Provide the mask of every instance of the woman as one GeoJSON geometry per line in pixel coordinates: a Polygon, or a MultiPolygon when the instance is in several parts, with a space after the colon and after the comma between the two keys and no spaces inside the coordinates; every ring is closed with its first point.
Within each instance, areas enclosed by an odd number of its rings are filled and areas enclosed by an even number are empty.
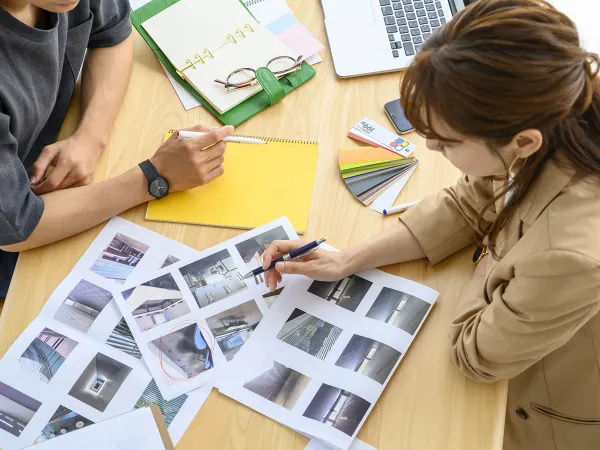
{"type": "MultiPolygon", "coordinates": [[[[486,382],[509,378],[504,447],[508,449],[600,449],[600,319],[598,314],[600,295],[600,80],[598,76],[598,57],[581,49],[576,29],[569,19],[541,0],[480,0],[461,12],[429,39],[404,76],[401,90],[406,116],[427,140],[427,148],[440,152],[465,174],[457,184],[422,202],[402,215],[399,224],[355,247],[339,252],[318,251],[297,262],[279,263],[267,276],[267,285],[273,290],[283,273],[297,273],[328,282],[368,268],[426,257],[432,265],[475,241],[487,242],[488,255],[483,250],[472,280],[463,287],[450,329],[451,351],[455,366],[469,378],[486,382]]],[[[301,244],[294,242],[277,241],[264,253],[265,268],[274,258],[301,244]]]]}
{"type": "MultiPolygon", "coordinates": [[[[47,244],[78,233],[151,198],[150,181],[138,166],[119,176],[98,184],[90,185],[98,157],[107,145],[112,126],[128,86],[132,66],[133,46],[128,0],[72,0],[60,2],[49,0],[0,0],[0,299],[5,296],[19,251],[47,244]],[[74,134],[56,143],[82,65],[81,121],[74,134]],[[55,170],[46,172],[51,165],[55,170]]],[[[232,132],[232,127],[225,127],[201,137],[183,142],[172,139],[164,144],[144,167],[151,165],[168,182],[171,192],[207,183],[221,174],[225,144],[220,140],[232,132]],[[213,146],[209,151],[200,151],[207,146],[213,146]]],[[[168,191],[162,186],[162,196],[168,191]]],[[[199,126],[197,130],[209,131],[199,126]]]]}

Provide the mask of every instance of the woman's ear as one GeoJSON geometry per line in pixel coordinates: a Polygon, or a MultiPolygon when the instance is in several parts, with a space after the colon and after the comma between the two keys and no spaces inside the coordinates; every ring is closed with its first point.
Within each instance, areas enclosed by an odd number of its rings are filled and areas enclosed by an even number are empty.
{"type": "Polygon", "coordinates": [[[526,158],[538,151],[542,147],[543,141],[542,133],[537,129],[527,129],[520,132],[516,135],[511,143],[516,156],[520,158],[526,158]]]}

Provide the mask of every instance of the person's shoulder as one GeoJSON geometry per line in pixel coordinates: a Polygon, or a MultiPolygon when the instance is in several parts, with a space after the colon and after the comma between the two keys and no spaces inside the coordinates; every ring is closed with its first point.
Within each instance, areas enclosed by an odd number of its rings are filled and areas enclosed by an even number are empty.
{"type": "Polygon", "coordinates": [[[598,232],[600,228],[600,176],[592,177],[582,177],[574,176],[572,180],[548,206],[543,215],[547,225],[548,240],[550,249],[571,251],[588,257],[594,260],[600,261],[600,236],[598,232]]]}
{"type": "Polygon", "coordinates": [[[92,8],[90,3],[94,0],[80,0],[76,7],[69,11],[67,14],[70,26],[71,27],[74,25],[80,24],[88,20],[92,17],[92,8]]]}

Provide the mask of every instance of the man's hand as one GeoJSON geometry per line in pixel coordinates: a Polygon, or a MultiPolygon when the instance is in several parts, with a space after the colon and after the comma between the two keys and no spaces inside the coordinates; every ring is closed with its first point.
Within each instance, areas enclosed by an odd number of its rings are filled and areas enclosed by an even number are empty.
{"type": "Polygon", "coordinates": [[[99,157],[102,152],[103,148],[96,140],[75,135],[44,148],[33,167],[30,179],[34,192],[38,195],[42,195],[52,191],[90,184],[99,157]],[[44,175],[49,166],[53,165],[54,169],[47,179],[43,180],[44,175]]]}

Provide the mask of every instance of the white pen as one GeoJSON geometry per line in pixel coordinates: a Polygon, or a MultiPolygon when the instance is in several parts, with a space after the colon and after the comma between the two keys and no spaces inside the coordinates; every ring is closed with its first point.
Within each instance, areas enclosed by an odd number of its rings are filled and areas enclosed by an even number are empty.
{"type": "MultiPolygon", "coordinates": [[[[232,135],[224,138],[223,141],[226,142],[244,143],[249,144],[268,144],[268,142],[260,139],[232,135]]],[[[178,139],[184,139],[198,137],[202,136],[206,134],[205,132],[199,132],[185,131],[177,131],[177,135],[178,139]]]]}
{"type": "Polygon", "coordinates": [[[411,207],[416,205],[421,201],[419,200],[416,201],[384,209],[383,212],[384,215],[388,215],[405,211],[411,207]]]}

